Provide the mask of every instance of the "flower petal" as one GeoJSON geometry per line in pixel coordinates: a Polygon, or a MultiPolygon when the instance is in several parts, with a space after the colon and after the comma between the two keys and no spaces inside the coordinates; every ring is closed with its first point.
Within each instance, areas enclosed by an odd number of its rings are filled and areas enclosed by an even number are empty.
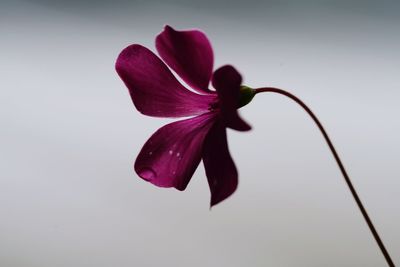
{"type": "Polygon", "coordinates": [[[238,175],[237,170],[228,149],[226,129],[222,123],[216,123],[209,133],[204,144],[202,157],[211,193],[211,206],[215,205],[227,198],[236,190],[238,183],[238,175]]]}
{"type": "Polygon", "coordinates": [[[247,131],[252,128],[242,119],[240,117],[237,111],[239,104],[240,91],[240,87],[242,80],[241,76],[234,67],[229,65],[225,65],[214,72],[212,83],[214,87],[217,91],[219,97],[220,103],[221,112],[227,127],[240,131],[247,131]]]}
{"type": "Polygon", "coordinates": [[[146,115],[158,117],[180,117],[200,114],[208,111],[210,103],[215,101],[216,96],[212,94],[204,95],[200,95],[192,92],[179,83],[165,64],[153,53],[148,49],[140,45],[133,44],[124,49],[120,54],[116,62],[116,69],[119,75],[128,88],[134,104],[139,111],[146,115]]]}
{"type": "Polygon", "coordinates": [[[159,34],[156,39],[156,47],[159,54],[164,61],[188,84],[194,89],[200,92],[209,92],[208,87],[211,78],[213,66],[213,53],[211,45],[205,34],[198,30],[182,31],[177,31],[167,25],[162,33],[159,34]]]}
{"type": "Polygon", "coordinates": [[[139,176],[155,185],[162,187],[174,187],[180,190],[184,190],[196,169],[201,159],[202,148],[204,139],[217,118],[215,113],[210,112],[196,117],[171,123],[166,125],[155,132],[145,144],[137,157],[135,164],[135,170],[139,176]]]}

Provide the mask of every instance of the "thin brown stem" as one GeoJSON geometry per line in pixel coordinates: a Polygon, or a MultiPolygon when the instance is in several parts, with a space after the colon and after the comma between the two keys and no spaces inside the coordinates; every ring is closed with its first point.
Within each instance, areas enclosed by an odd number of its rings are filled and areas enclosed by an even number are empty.
{"type": "Polygon", "coordinates": [[[380,237],[367,213],[367,212],[362,203],[342,163],[340,158],[327,133],[322,125],[316,116],[306,104],[294,95],[284,90],[276,88],[270,87],[265,87],[256,89],[256,93],[266,92],[270,92],[280,94],[290,98],[301,106],[310,116],[316,124],[321,132],[333,155],[349,188],[355,201],[357,204],[368,226],[378,245],[386,260],[387,264],[391,267],[395,267],[395,266],[380,237]]]}

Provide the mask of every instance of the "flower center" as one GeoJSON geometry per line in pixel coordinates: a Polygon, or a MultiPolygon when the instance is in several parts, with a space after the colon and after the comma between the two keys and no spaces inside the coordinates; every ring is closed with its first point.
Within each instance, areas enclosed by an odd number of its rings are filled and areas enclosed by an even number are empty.
{"type": "MultiPolygon", "coordinates": [[[[238,109],[246,105],[251,102],[257,91],[247,86],[242,85],[241,87],[240,85],[239,96],[239,100],[237,105],[237,109],[238,109]]],[[[220,104],[218,100],[210,104],[208,110],[210,111],[214,111],[220,108],[220,104]]]]}
{"type": "Polygon", "coordinates": [[[212,103],[209,105],[209,106],[208,110],[211,111],[215,111],[215,110],[219,109],[220,105],[219,106],[219,101],[217,101],[212,103]]]}

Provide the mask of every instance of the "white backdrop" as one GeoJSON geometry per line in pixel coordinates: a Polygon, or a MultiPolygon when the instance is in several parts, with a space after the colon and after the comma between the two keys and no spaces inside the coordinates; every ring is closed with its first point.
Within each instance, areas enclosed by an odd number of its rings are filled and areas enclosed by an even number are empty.
{"type": "Polygon", "coordinates": [[[129,266],[278,266],[385,266],[383,258],[359,212],[328,149],[316,127],[303,111],[291,101],[276,95],[259,95],[252,103],[241,110],[241,114],[254,128],[248,133],[229,132],[229,145],[240,174],[238,191],[227,200],[209,211],[209,192],[202,164],[197,170],[186,191],[157,188],[139,179],[133,171],[132,164],[142,145],[157,128],[169,121],[142,116],[135,110],[125,87],[114,70],[115,59],[123,48],[132,43],[141,43],[154,51],[154,38],[166,22],[178,29],[199,28],[206,32],[213,44],[217,67],[227,63],[233,64],[243,75],[248,86],[274,86],[287,89],[302,98],[321,119],[336,146],[363,201],[394,260],[400,265],[400,177],[399,164],[400,64],[399,5],[392,2],[333,2],[323,1],[244,3],[162,1],[151,3],[138,2],[86,3],[41,0],[0,2],[0,267],[129,266]]]}

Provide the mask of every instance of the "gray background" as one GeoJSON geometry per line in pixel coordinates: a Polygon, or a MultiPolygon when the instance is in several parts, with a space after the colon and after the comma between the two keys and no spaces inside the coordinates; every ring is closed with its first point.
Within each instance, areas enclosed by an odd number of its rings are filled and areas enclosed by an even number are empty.
{"type": "Polygon", "coordinates": [[[399,73],[400,67],[400,6],[398,1],[257,1],[237,2],[203,1],[199,2],[177,1],[54,1],[48,0],[0,1],[0,266],[58,267],[67,266],[277,266],[385,266],[383,258],[359,212],[321,135],[306,114],[290,100],[271,94],[260,95],[240,112],[253,126],[253,131],[246,133],[228,131],[230,149],[240,172],[240,184],[237,192],[227,200],[209,211],[209,190],[201,164],[185,192],[157,188],[139,179],[133,171],[132,164],[142,145],[155,130],[170,120],[145,117],[134,109],[126,89],[114,70],[114,62],[119,52],[130,43],[141,43],[154,51],[154,38],[166,23],[178,29],[199,28],[206,32],[213,45],[217,67],[227,63],[233,64],[243,74],[246,84],[252,86],[276,86],[290,90],[307,102],[324,123],[344,162],[362,199],[395,261],[400,265],[400,169],[399,73]]]}

